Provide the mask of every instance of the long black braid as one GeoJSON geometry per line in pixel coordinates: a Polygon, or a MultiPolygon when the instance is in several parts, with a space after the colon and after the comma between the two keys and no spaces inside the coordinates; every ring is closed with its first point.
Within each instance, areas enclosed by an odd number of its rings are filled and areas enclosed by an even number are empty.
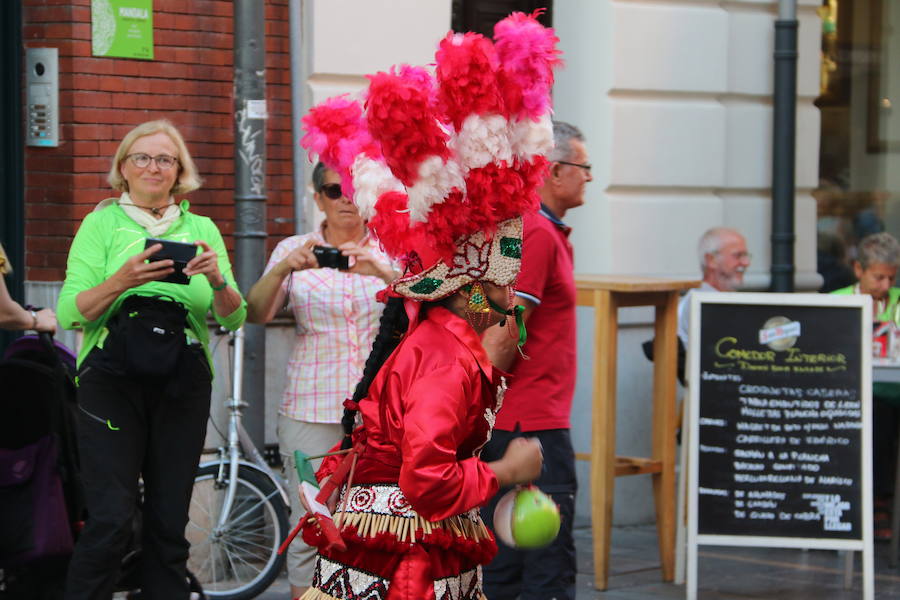
{"type": "MultiPolygon", "coordinates": [[[[372,350],[366,362],[362,376],[356,387],[351,400],[356,403],[363,399],[368,393],[370,385],[387,359],[399,343],[408,328],[409,322],[405,310],[403,298],[392,297],[388,301],[380,319],[380,327],[372,345],[372,350]]],[[[355,424],[357,410],[345,408],[341,422],[345,434],[341,448],[348,449],[352,445],[351,437],[355,424]]]]}

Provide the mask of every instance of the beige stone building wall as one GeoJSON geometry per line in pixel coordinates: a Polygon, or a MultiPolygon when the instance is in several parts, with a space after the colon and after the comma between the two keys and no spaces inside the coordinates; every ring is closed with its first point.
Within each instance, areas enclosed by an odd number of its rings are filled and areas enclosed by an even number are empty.
{"type": "MultiPolygon", "coordinates": [[[[578,272],[697,277],[696,240],[707,227],[730,225],[745,231],[754,260],[746,282],[757,289],[767,287],[769,266],[773,25],[777,3],[773,0],[555,0],[552,13],[566,63],[554,89],[556,117],[579,125],[587,136],[595,177],[587,192],[587,205],[569,213],[578,272]]],[[[336,94],[357,91],[365,85],[364,75],[400,62],[431,63],[436,43],[450,27],[450,0],[393,0],[389,4],[364,0],[309,0],[304,3],[304,106],[336,94]]],[[[797,127],[797,229],[796,256],[798,288],[815,289],[815,206],[809,191],[816,185],[819,140],[818,113],[812,102],[818,92],[819,23],[816,0],[799,0],[800,44],[797,127]]],[[[640,353],[639,343],[651,337],[650,310],[631,309],[620,312],[619,369],[619,452],[638,455],[649,452],[650,365],[640,353]]],[[[579,309],[579,360],[573,431],[577,452],[588,452],[593,322],[588,309],[579,309]]],[[[646,522],[653,519],[649,477],[618,479],[615,519],[618,523],[646,522]]],[[[267,403],[269,439],[274,439],[274,414],[280,397],[283,366],[276,363],[291,347],[292,325],[285,323],[269,328],[267,403]]],[[[587,463],[580,463],[579,523],[589,519],[587,463]]]]}

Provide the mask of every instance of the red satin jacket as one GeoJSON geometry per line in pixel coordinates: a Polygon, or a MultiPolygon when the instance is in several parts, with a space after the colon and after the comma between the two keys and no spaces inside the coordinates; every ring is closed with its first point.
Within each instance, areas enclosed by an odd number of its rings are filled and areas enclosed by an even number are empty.
{"type": "Polygon", "coordinates": [[[360,408],[364,426],[354,434],[354,446],[361,448],[353,483],[398,483],[413,509],[426,519],[437,520],[462,513],[485,504],[499,489],[495,473],[477,456],[489,437],[502,397],[497,398],[504,374],[492,366],[477,334],[467,322],[441,306],[433,306],[417,324],[415,314],[411,315],[411,330],[381,368],[360,408]]]}
{"type": "MultiPolygon", "coordinates": [[[[304,540],[320,549],[315,573],[310,598],[370,598],[381,600],[426,600],[446,597],[454,589],[453,597],[482,598],[478,566],[489,562],[496,553],[496,543],[475,509],[487,502],[499,490],[495,473],[477,457],[489,436],[502,400],[503,374],[492,366],[474,329],[463,319],[440,306],[431,306],[421,320],[418,314],[419,302],[407,302],[410,330],[373,380],[367,397],[359,403],[364,426],[353,432],[353,447],[358,453],[350,490],[344,487],[346,503],[336,516],[343,547],[332,546],[328,535],[313,522],[304,529],[304,540]]],[[[347,469],[353,455],[327,457],[317,475],[321,481],[341,464],[347,469]]]]}

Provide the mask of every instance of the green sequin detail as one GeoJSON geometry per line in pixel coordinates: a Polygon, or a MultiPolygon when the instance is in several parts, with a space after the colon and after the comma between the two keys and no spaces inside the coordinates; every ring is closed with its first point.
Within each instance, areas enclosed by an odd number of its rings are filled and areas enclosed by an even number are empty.
{"type": "Polygon", "coordinates": [[[511,258],[520,259],[521,257],[521,248],[522,240],[518,238],[502,237],[500,240],[500,249],[501,255],[511,258]]]}
{"type": "Polygon", "coordinates": [[[413,293],[420,294],[430,294],[439,288],[443,282],[443,280],[426,277],[416,283],[409,288],[413,293]]]}

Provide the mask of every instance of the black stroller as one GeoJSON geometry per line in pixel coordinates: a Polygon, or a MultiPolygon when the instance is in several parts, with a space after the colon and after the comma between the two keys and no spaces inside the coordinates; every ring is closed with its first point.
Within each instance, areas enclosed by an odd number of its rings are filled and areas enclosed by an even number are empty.
{"type": "Polygon", "coordinates": [[[48,337],[24,336],[9,346],[0,364],[0,515],[0,598],[54,599],[62,597],[66,568],[84,509],[78,476],[74,418],[75,390],[73,381],[75,358],[69,349],[48,337]]]}
{"type": "MultiPolygon", "coordinates": [[[[0,362],[0,600],[58,600],[63,597],[66,572],[74,543],[86,517],[79,475],[76,436],[75,356],[69,349],[46,334],[39,336],[24,336],[11,344],[0,362]]],[[[137,507],[130,550],[123,559],[117,588],[136,600],[140,597],[137,576],[140,557],[140,511],[137,507]]],[[[205,599],[202,589],[190,573],[192,598],[205,599]]]]}

